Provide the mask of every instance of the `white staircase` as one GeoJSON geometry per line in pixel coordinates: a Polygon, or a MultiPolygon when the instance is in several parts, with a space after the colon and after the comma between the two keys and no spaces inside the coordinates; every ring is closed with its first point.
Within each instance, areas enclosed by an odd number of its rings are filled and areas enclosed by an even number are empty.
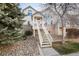
{"type": "Polygon", "coordinates": [[[51,47],[52,46],[52,42],[53,40],[51,36],[47,30],[47,29],[42,23],[42,30],[40,30],[40,28],[38,27],[40,27],[37,21],[37,28],[39,39],[41,48],[42,47],[51,47]]]}

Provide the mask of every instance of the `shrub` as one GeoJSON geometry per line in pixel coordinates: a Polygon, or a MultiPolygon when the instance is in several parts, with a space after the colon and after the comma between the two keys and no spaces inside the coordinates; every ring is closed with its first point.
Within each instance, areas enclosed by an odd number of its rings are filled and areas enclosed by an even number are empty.
{"type": "Polygon", "coordinates": [[[6,30],[8,31],[3,31],[3,33],[0,33],[0,37],[1,35],[0,40],[0,44],[12,44],[20,40],[23,40],[24,39],[23,34],[19,33],[19,31],[11,30],[6,30]]]}
{"type": "Polygon", "coordinates": [[[33,34],[33,32],[31,31],[26,31],[25,34],[27,36],[29,36],[33,34]]]}
{"type": "Polygon", "coordinates": [[[79,34],[79,29],[76,29],[73,28],[65,30],[67,31],[67,37],[70,38],[78,38],[79,34]]]}

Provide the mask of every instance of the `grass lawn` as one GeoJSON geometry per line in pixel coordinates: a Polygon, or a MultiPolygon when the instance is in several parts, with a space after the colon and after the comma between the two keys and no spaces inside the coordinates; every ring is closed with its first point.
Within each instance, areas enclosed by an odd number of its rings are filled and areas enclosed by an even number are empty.
{"type": "Polygon", "coordinates": [[[62,45],[62,43],[60,42],[56,42],[52,44],[52,47],[62,55],[71,53],[76,52],[78,52],[79,50],[79,43],[70,42],[66,42],[66,43],[62,45]]]}

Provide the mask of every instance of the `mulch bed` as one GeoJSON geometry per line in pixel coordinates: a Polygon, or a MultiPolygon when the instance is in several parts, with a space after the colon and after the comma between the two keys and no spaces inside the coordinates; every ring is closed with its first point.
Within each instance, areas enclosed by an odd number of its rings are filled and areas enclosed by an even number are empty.
{"type": "Polygon", "coordinates": [[[3,56],[33,56],[40,55],[39,52],[38,45],[37,47],[38,43],[38,40],[32,36],[29,36],[27,39],[22,41],[22,40],[17,42],[13,44],[4,45],[0,45],[0,55],[3,56]]]}

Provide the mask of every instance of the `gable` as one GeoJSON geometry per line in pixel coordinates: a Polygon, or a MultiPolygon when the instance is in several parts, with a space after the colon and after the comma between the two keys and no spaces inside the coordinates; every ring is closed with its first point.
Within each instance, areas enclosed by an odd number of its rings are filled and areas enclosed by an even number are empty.
{"type": "Polygon", "coordinates": [[[29,15],[28,14],[30,11],[33,15],[36,11],[36,10],[30,6],[29,6],[23,10],[23,12],[25,15],[29,15]]]}

